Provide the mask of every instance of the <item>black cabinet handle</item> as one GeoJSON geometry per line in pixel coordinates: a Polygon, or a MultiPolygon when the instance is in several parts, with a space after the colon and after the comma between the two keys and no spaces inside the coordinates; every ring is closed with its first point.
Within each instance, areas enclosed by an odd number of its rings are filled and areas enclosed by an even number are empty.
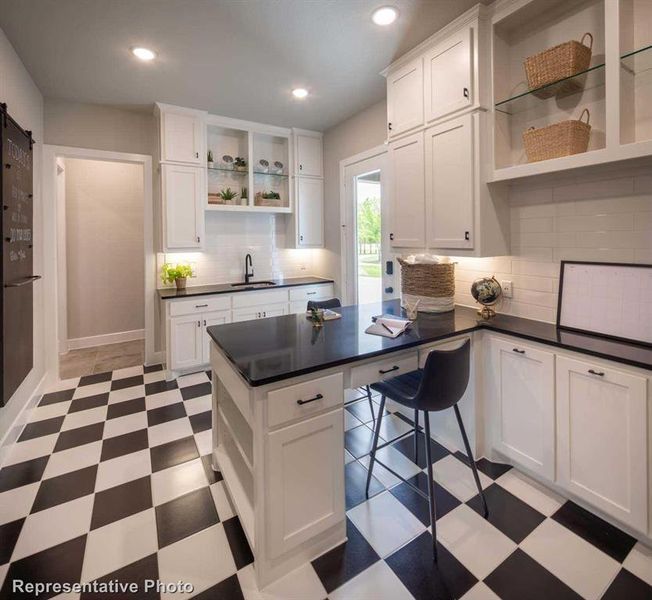
{"type": "Polygon", "coordinates": [[[299,166],[299,170],[302,170],[303,169],[303,165],[301,163],[299,166]]]}
{"type": "Polygon", "coordinates": [[[517,348],[513,348],[513,352],[515,352],[521,354],[525,354],[525,350],[521,350],[517,348]]]}
{"type": "Polygon", "coordinates": [[[298,405],[303,405],[311,402],[323,399],[323,395],[318,393],[317,395],[312,398],[311,398],[304,400],[300,399],[296,401],[298,405]]]}
{"type": "Polygon", "coordinates": [[[463,90],[463,94],[465,98],[469,98],[469,92],[468,88],[465,87],[463,90]]]}
{"type": "Polygon", "coordinates": [[[207,324],[206,320],[204,320],[203,323],[204,326],[208,325],[207,324]]]}
{"type": "Polygon", "coordinates": [[[208,307],[208,304],[199,304],[194,306],[196,307],[194,308],[199,308],[208,307]]]}
{"type": "Polygon", "coordinates": [[[380,369],[379,372],[380,374],[384,374],[395,371],[399,369],[399,366],[395,365],[394,366],[388,369],[384,370],[380,369]]]}
{"type": "Polygon", "coordinates": [[[392,233],[390,233],[389,236],[390,241],[393,241],[394,239],[394,234],[392,233]]]}
{"type": "Polygon", "coordinates": [[[391,132],[392,128],[392,124],[390,121],[388,124],[388,128],[391,132]]]}
{"type": "Polygon", "coordinates": [[[311,291],[313,292],[307,292],[306,295],[314,295],[318,292],[315,291],[311,291]]]}
{"type": "Polygon", "coordinates": [[[393,293],[393,287],[389,286],[391,287],[386,287],[385,289],[385,293],[393,293]]]}
{"type": "Polygon", "coordinates": [[[197,151],[195,154],[196,158],[199,158],[199,154],[197,151]]]}
{"type": "Polygon", "coordinates": [[[589,369],[588,371],[590,374],[602,377],[606,374],[603,372],[596,371],[593,369],[589,369]]]}
{"type": "Polygon", "coordinates": [[[300,235],[300,241],[303,241],[303,235],[300,235]]]}
{"type": "Polygon", "coordinates": [[[469,241],[470,239],[470,233],[469,231],[465,231],[465,233],[464,237],[465,241],[469,241]]]}
{"type": "Polygon", "coordinates": [[[201,320],[198,320],[197,323],[198,328],[201,327],[201,320]]]}

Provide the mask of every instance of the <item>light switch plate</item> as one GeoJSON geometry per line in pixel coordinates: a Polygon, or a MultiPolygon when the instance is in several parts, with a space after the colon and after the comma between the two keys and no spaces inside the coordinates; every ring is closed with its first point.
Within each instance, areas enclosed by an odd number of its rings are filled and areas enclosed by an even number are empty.
{"type": "Polygon", "coordinates": [[[512,298],[513,294],[513,292],[512,281],[506,280],[500,282],[502,289],[504,297],[508,298],[512,298]]]}

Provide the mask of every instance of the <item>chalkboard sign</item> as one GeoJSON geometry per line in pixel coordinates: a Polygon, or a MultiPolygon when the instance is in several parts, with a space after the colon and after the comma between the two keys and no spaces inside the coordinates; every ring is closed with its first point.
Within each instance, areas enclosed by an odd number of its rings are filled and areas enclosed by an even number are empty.
{"type": "Polygon", "coordinates": [[[23,130],[7,113],[6,105],[2,104],[0,108],[0,147],[2,159],[0,174],[2,197],[2,294],[1,298],[2,306],[2,406],[8,401],[33,367],[33,282],[40,277],[33,275],[33,157],[31,132],[23,130]]]}

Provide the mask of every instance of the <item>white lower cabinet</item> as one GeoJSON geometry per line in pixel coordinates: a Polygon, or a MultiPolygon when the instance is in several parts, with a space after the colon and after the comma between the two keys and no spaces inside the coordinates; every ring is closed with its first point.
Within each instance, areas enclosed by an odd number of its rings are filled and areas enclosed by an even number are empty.
{"type": "Polygon", "coordinates": [[[215,312],[205,313],[202,315],[203,331],[203,362],[206,363],[210,362],[210,343],[211,339],[207,331],[207,327],[229,323],[231,319],[230,311],[219,311],[215,312]]]}
{"type": "Polygon", "coordinates": [[[288,314],[288,307],[287,302],[283,304],[256,306],[233,310],[233,322],[238,322],[285,315],[288,314]]]}
{"type": "Polygon", "coordinates": [[[300,422],[268,434],[266,455],[268,478],[270,489],[267,506],[268,545],[271,558],[278,557],[341,522],[345,518],[343,463],[343,409],[338,409],[300,422]]]}
{"type": "Polygon", "coordinates": [[[171,370],[180,370],[207,364],[210,360],[210,338],[206,329],[211,326],[230,322],[230,311],[215,311],[176,317],[170,319],[171,370]]]}
{"type": "Polygon", "coordinates": [[[496,450],[512,459],[516,463],[550,480],[554,480],[555,470],[555,406],[554,383],[554,354],[521,344],[516,340],[506,340],[491,337],[489,350],[492,376],[488,383],[493,384],[492,405],[490,409],[493,414],[493,445],[496,450]]]}
{"type": "Polygon", "coordinates": [[[647,532],[648,505],[647,420],[646,378],[589,362],[558,356],[556,377],[558,454],[557,459],[558,482],[569,491],[610,515],[640,531],[647,532]]]}

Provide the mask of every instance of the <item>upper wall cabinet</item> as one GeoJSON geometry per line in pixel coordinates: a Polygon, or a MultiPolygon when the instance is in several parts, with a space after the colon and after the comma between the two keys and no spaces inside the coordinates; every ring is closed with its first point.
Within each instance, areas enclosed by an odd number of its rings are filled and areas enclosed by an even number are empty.
{"type": "Polygon", "coordinates": [[[419,57],[405,65],[394,70],[390,68],[387,77],[387,99],[388,137],[393,138],[410,131],[423,125],[424,119],[423,92],[423,58],[419,57]]]}
{"type": "Polygon", "coordinates": [[[301,132],[295,132],[295,171],[298,176],[323,177],[322,135],[311,132],[301,132]]]}
{"type": "Polygon", "coordinates": [[[173,250],[196,249],[201,249],[204,232],[204,208],[203,203],[205,175],[204,171],[195,167],[172,164],[163,164],[161,168],[161,189],[163,205],[164,250],[173,250]]]}
{"type": "Polygon", "coordinates": [[[205,113],[189,109],[159,105],[160,117],[161,162],[171,162],[194,165],[205,165],[204,151],[205,143],[205,125],[204,121],[205,113]]]}
{"type": "Polygon", "coordinates": [[[472,29],[468,27],[458,32],[425,54],[424,59],[424,97],[426,121],[431,122],[447,115],[468,107],[473,104],[473,72],[472,29]]]}

